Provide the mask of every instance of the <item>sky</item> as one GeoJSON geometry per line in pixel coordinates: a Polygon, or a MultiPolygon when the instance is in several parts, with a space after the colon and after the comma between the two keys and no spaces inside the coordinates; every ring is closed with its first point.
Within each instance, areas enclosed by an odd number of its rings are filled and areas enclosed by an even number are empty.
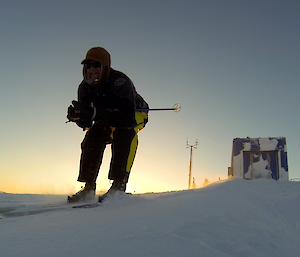
{"type": "MultiPolygon", "coordinates": [[[[1,82],[0,106],[1,110],[0,137],[0,191],[16,193],[70,194],[79,190],[82,183],[77,182],[81,142],[85,133],[73,123],[66,124],[66,111],[72,100],[76,99],[78,86],[82,79],[82,61],[89,48],[100,45],[110,51],[113,69],[122,71],[131,78],[137,90],[152,108],[172,107],[177,102],[183,107],[178,114],[171,111],[150,112],[147,127],[139,133],[139,147],[128,185],[128,192],[155,192],[188,189],[190,150],[186,143],[193,146],[198,139],[197,149],[193,151],[192,175],[197,185],[201,185],[206,177],[210,181],[227,178],[227,171],[231,163],[232,140],[238,137],[287,137],[289,179],[300,178],[300,143],[298,111],[300,106],[299,100],[300,64],[299,1],[285,0],[216,0],[158,1],[130,0],[94,1],[90,0],[42,1],[31,0],[23,1],[4,0],[0,2],[1,45],[0,49],[1,63],[0,76],[1,82]]],[[[110,185],[107,176],[110,159],[110,149],[108,145],[97,182],[97,190],[107,190],[110,185]]]]}

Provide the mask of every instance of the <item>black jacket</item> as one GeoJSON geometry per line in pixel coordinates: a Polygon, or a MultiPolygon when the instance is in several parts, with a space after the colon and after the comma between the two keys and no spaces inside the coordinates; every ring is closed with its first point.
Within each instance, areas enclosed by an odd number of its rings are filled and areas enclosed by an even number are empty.
{"type": "Polygon", "coordinates": [[[115,70],[111,68],[108,81],[99,85],[89,85],[83,80],[78,88],[78,101],[87,105],[96,107],[97,113],[95,120],[104,119],[109,126],[127,128],[131,128],[136,126],[135,115],[136,108],[148,108],[148,105],[140,95],[138,95],[132,82],[124,73],[115,70]]]}

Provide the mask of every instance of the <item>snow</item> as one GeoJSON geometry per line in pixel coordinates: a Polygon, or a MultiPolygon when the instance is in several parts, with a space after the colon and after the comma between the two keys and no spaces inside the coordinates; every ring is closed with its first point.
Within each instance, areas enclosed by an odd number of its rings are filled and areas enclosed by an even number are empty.
{"type": "MultiPolygon", "coordinates": [[[[29,257],[36,256],[106,256],[128,256],[132,257],[163,256],[181,257],[187,256],[222,257],[237,256],[250,257],[281,256],[298,257],[300,252],[300,182],[283,181],[275,181],[271,179],[260,179],[252,180],[234,179],[213,184],[201,189],[153,194],[148,194],[118,197],[103,203],[100,207],[88,209],[73,209],[68,206],[54,211],[19,217],[13,217],[0,219],[0,255],[4,257],[15,256],[29,257]]],[[[66,196],[24,195],[2,194],[0,196],[0,209],[18,207],[14,212],[24,210],[36,210],[47,204],[63,202],[66,196]]]]}
{"type": "Polygon", "coordinates": [[[258,154],[254,154],[255,159],[256,158],[259,158],[259,161],[253,163],[251,167],[251,164],[248,168],[248,171],[244,174],[245,178],[247,178],[251,179],[252,173],[254,178],[258,178],[261,177],[266,178],[271,177],[271,171],[266,168],[267,166],[268,168],[268,160],[265,160],[261,157],[263,156],[258,156],[258,154]]]}
{"type": "Polygon", "coordinates": [[[278,140],[275,138],[270,139],[268,138],[259,138],[259,143],[261,152],[262,151],[270,151],[275,150],[278,144],[278,140]]]}

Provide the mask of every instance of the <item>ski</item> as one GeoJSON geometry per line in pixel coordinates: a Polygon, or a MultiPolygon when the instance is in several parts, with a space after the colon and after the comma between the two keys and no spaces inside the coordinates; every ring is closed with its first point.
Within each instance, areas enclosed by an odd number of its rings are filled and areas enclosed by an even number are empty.
{"type": "Polygon", "coordinates": [[[101,203],[99,202],[95,203],[83,204],[73,206],[72,208],[78,209],[79,208],[87,209],[88,208],[94,208],[100,206],[101,203]]]}
{"type": "Polygon", "coordinates": [[[51,207],[41,207],[37,209],[33,210],[22,210],[22,208],[18,210],[16,209],[11,211],[5,212],[1,212],[0,215],[0,219],[18,217],[27,216],[31,215],[38,214],[55,211],[59,210],[63,210],[69,208],[68,204],[63,204],[65,205],[59,205],[51,207]]]}
{"type": "Polygon", "coordinates": [[[120,200],[133,195],[130,193],[126,193],[124,194],[118,194],[111,196],[107,197],[103,197],[102,195],[97,198],[97,203],[95,200],[85,201],[81,201],[69,203],[70,202],[56,203],[52,203],[44,205],[36,206],[27,206],[25,205],[9,207],[0,207],[0,219],[18,217],[26,216],[57,211],[69,210],[74,209],[82,209],[95,208],[100,206],[108,200],[112,200],[116,197],[120,200]]]}
{"type": "Polygon", "coordinates": [[[53,203],[45,205],[37,206],[31,207],[33,206],[29,206],[7,207],[1,207],[0,210],[0,219],[18,217],[26,216],[44,213],[66,210],[74,208],[90,208],[98,206],[98,203],[94,201],[87,202],[81,201],[82,202],[73,203],[69,203],[65,202],[61,203],[53,203]]]}

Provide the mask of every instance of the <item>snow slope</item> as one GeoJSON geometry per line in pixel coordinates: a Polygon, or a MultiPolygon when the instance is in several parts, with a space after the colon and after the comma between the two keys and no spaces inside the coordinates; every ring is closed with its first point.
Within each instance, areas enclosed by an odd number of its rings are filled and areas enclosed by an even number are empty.
{"type": "MultiPolygon", "coordinates": [[[[272,256],[299,257],[300,253],[300,182],[277,181],[265,179],[259,179],[251,181],[236,179],[221,183],[217,183],[201,189],[176,192],[119,197],[103,203],[101,207],[90,209],[77,209],[69,208],[27,216],[0,219],[0,256],[4,257],[15,256],[30,257],[35,256],[103,256],[107,257],[112,256],[132,257],[165,256],[180,257],[184,256],[225,257],[233,256],[252,257],[272,256]]],[[[8,194],[0,194],[0,210],[6,207],[20,207],[14,212],[26,209],[31,210],[40,208],[41,204],[65,201],[65,196],[14,195],[8,194]]]]}

